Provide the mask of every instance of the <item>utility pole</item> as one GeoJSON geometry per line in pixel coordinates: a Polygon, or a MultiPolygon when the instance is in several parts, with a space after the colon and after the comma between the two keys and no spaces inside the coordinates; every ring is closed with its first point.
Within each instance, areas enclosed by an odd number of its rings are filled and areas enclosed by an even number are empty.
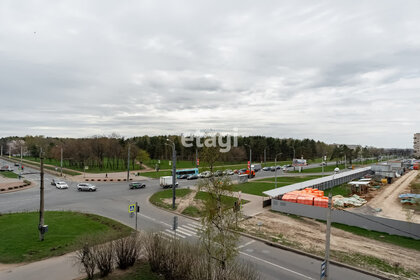
{"type": "Polygon", "coordinates": [[[277,188],[277,156],[282,154],[283,153],[278,153],[275,157],[275,188],[277,188]]]}
{"type": "Polygon", "coordinates": [[[20,159],[19,174],[19,179],[21,179],[22,175],[22,158],[23,148],[21,144],[20,151],[20,159]]]}
{"type": "Polygon", "coordinates": [[[326,267],[325,276],[326,277],[322,279],[328,279],[329,277],[329,263],[330,243],[330,239],[331,225],[332,197],[332,192],[330,192],[328,198],[328,202],[327,219],[326,238],[325,260],[326,267]]]}
{"type": "Polygon", "coordinates": [[[139,210],[138,202],[136,202],[135,207],[135,229],[137,233],[137,227],[138,229],[137,224],[137,218],[138,208],[139,210]]]}
{"type": "Polygon", "coordinates": [[[39,219],[39,223],[38,228],[40,233],[39,235],[40,241],[43,241],[45,232],[44,225],[44,171],[43,160],[42,149],[41,147],[40,156],[40,202],[39,219]]]}
{"type": "Polygon", "coordinates": [[[172,201],[172,208],[175,209],[176,193],[176,150],[175,143],[169,139],[166,140],[170,142],[171,142],[172,146],[172,185],[173,194],[172,201]]]}
{"type": "Polygon", "coordinates": [[[60,169],[60,177],[64,176],[63,175],[63,149],[61,146],[61,154],[60,169]]]}
{"type": "Polygon", "coordinates": [[[128,148],[127,163],[127,182],[129,182],[129,178],[130,166],[129,168],[130,164],[130,143],[128,143],[128,148]]]}

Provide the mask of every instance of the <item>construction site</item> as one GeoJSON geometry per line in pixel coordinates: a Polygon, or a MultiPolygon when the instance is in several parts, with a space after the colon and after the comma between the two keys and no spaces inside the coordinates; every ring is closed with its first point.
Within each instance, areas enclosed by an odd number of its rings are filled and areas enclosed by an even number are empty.
{"type": "Polygon", "coordinates": [[[417,162],[410,163],[401,160],[388,162],[320,178],[264,192],[271,197],[271,211],[265,211],[243,222],[241,227],[249,233],[271,241],[276,244],[280,244],[322,256],[325,249],[326,220],[328,208],[328,193],[332,194],[332,207],[331,249],[333,258],[361,267],[376,266],[379,271],[389,271],[387,277],[398,279],[420,279],[419,253],[420,225],[420,173],[415,167],[417,162]],[[391,241],[397,236],[406,242],[395,242],[391,241]],[[346,195],[335,194],[337,189],[341,191],[345,190],[346,195]]]}

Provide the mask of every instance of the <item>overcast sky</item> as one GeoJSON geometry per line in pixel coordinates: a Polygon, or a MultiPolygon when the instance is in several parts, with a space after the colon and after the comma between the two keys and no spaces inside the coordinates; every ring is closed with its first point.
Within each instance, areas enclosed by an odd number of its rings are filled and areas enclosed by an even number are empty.
{"type": "Polygon", "coordinates": [[[243,135],[262,135],[278,137],[311,138],[332,143],[360,144],[382,147],[412,147],[414,132],[420,132],[420,1],[212,1],[84,1],[33,1],[1,0],[0,8],[0,137],[14,135],[35,135],[81,137],[115,132],[123,136],[173,134],[187,133],[198,130],[231,131],[235,128],[243,135]]]}

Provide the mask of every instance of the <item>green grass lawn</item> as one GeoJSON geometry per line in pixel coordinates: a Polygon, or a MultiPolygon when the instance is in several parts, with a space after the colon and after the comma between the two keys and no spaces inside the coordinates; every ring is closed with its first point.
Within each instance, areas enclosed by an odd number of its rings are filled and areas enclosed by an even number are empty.
{"type": "MultiPolygon", "coordinates": [[[[190,168],[196,168],[195,161],[189,161],[181,160],[176,162],[176,167],[177,169],[190,168]]],[[[241,166],[245,166],[247,165],[247,161],[239,161],[237,162],[217,162],[213,165],[216,166],[237,166],[235,165],[241,166]]],[[[160,160],[160,169],[171,169],[173,165],[169,165],[169,160],[160,160]]],[[[156,164],[158,164],[158,160],[151,160],[145,163],[145,164],[151,168],[155,168],[156,164]]],[[[200,161],[199,169],[200,168],[207,168],[208,164],[202,161],[200,161]]]]}
{"type": "Polygon", "coordinates": [[[170,171],[161,171],[155,172],[157,171],[152,171],[150,172],[142,172],[141,171],[140,176],[143,176],[151,178],[159,178],[163,176],[168,176],[172,175],[172,172],[170,171]]]}
{"type": "MultiPolygon", "coordinates": [[[[318,167],[312,168],[302,167],[304,168],[301,173],[322,173],[322,167],[320,166],[318,167]]],[[[333,172],[334,170],[337,166],[335,165],[324,166],[324,172],[333,172]]],[[[344,170],[345,169],[345,165],[338,165],[338,167],[340,170],[344,170]]],[[[291,171],[290,173],[299,173],[298,168],[297,166],[295,171],[291,171]]]]}
{"type": "Polygon", "coordinates": [[[0,234],[1,238],[0,247],[0,263],[10,263],[29,262],[39,260],[45,258],[64,254],[79,249],[80,243],[83,238],[90,237],[96,237],[96,240],[107,241],[127,235],[132,231],[129,227],[107,218],[95,215],[72,212],[47,211],[45,214],[45,224],[49,224],[49,230],[45,235],[45,240],[41,242],[39,238],[38,226],[39,212],[4,214],[0,214],[0,234]]]}
{"type": "MultiPolygon", "coordinates": [[[[277,178],[277,182],[280,183],[285,183],[292,184],[306,181],[322,177],[322,175],[313,175],[309,176],[296,176],[292,177],[286,176],[282,177],[278,176],[277,178]]],[[[252,182],[262,182],[266,181],[275,182],[275,178],[274,177],[271,177],[267,178],[259,179],[252,182]]]]}
{"type": "MultiPolygon", "coordinates": [[[[40,163],[39,158],[29,157],[25,157],[22,162],[22,163],[25,167],[25,162],[36,166],[40,166],[40,163]]],[[[82,173],[75,171],[67,170],[63,169],[63,173],[72,176],[79,175],[82,173]]],[[[60,167],[56,170],[55,167],[44,165],[44,168],[50,170],[57,171],[59,172],[60,171],[60,167]]],[[[52,164],[50,163],[46,163],[47,159],[45,159],[44,162],[46,164],[52,164]]],[[[60,166],[60,163],[58,163],[56,164],[53,165],[60,166]]],[[[20,158],[15,157],[15,159],[20,160],[20,158]]],[[[65,166],[62,167],[65,168],[65,166]]]]}
{"type": "Polygon", "coordinates": [[[6,178],[18,179],[19,178],[18,174],[16,174],[10,171],[2,171],[1,173],[0,171],[0,176],[2,176],[6,178]]]}
{"type": "MultiPolygon", "coordinates": [[[[245,193],[262,196],[267,196],[262,193],[264,191],[270,190],[275,188],[275,184],[273,183],[258,182],[254,181],[256,182],[251,182],[240,184],[234,185],[234,191],[241,191],[245,193]]],[[[289,183],[277,183],[277,187],[281,187],[291,184],[289,183]]]]}
{"type": "Polygon", "coordinates": [[[367,230],[362,228],[336,223],[332,223],[332,226],[357,235],[367,237],[375,240],[393,244],[403,247],[413,249],[420,251],[420,240],[416,240],[411,238],[400,236],[374,231],[367,230]]]}
{"type": "Polygon", "coordinates": [[[332,196],[339,195],[343,195],[341,196],[347,197],[351,195],[351,189],[349,185],[347,184],[343,184],[338,186],[337,186],[330,189],[324,190],[324,196],[328,196],[330,192],[332,192],[332,196]]]}
{"type": "MultiPolygon", "coordinates": [[[[104,157],[103,168],[100,168],[89,163],[85,163],[88,167],[88,169],[84,171],[87,173],[108,173],[126,171],[127,169],[126,165],[126,161],[120,160],[119,161],[118,169],[116,166],[114,168],[106,166],[113,161],[112,160],[104,157]]],[[[67,171],[63,170],[63,174],[64,173],[71,175],[77,175],[81,173],[79,172],[84,172],[83,167],[71,165],[68,160],[63,160],[63,168],[71,169],[77,174],[69,174],[73,171],[67,171]]],[[[44,158],[44,164],[53,165],[54,167],[46,166],[47,169],[55,170],[55,167],[58,167],[58,171],[60,166],[60,161],[55,159],[44,158]]],[[[24,157],[24,160],[31,161],[29,162],[39,163],[41,159],[34,157],[24,157]]],[[[130,169],[134,170],[138,170],[142,169],[139,164],[134,164],[134,168],[130,163],[130,169]]]]}
{"type": "MultiPolygon", "coordinates": [[[[189,206],[183,210],[182,214],[188,215],[194,217],[201,217],[203,214],[201,210],[194,206],[189,206]]],[[[225,208],[231,208],[235,205],[233,204],[238,200],[236,197],[226,196],[222,196],[222,203],[225,208]]],[[[202,200],[203,202],[209,200],[211,196],[206,192],[200,191],[196,193],[195,198],[197,200],[202,200]]],[[[242,205],[247,203],[250,201],[245,200],[241,200],[242,205]]]]}
{"type": "MultiPolygon", "coordinates": [[[[165,208],[170,209],[172,208],[172,204],[168,204],[163,202],[164,199],[172,198],[172,189],[168,189],[154,193],[150,198],[149,201],[153,204],[157,206],[165,208]]],[[[191,193],[191,189],[176,189],[176,198],[184,197],[185,196],[191,193]]],[[[177,208],[178,204],[176,203],[175,207],[177,208]]]]}
{"type": "MultiPolygon", "coordinates": [[[[221,198],[222,204],[226,207],[233,207],[235,202],[238,201],[238,198],[229,196],[222,196],[222,200],[221,198]]],[[[195,199],[206,201],[210,199],[210,196],[208,192],[198,191],[195,197],[195,199]]],[[[241,203],[244,204],[245,204],[249,202],[250,201],[244,200],[242,198],[241,203]]]]}

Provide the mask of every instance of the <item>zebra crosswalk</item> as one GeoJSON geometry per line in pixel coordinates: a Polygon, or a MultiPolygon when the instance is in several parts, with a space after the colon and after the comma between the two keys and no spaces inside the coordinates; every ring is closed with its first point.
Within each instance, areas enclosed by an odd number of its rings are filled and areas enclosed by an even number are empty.
{"type": "Polygon", "coordinates": [[[160,233],[162,238],[167,239],[175,239],[179,240],[180,238],[184,239],[188,237],[198,236],[198,232],[202,227],[202,225],[198,223],[193,222],[191,223],[185,224],[180,226],[174,231],[171,229],[166,229],[159,232],[160,233]]]}

